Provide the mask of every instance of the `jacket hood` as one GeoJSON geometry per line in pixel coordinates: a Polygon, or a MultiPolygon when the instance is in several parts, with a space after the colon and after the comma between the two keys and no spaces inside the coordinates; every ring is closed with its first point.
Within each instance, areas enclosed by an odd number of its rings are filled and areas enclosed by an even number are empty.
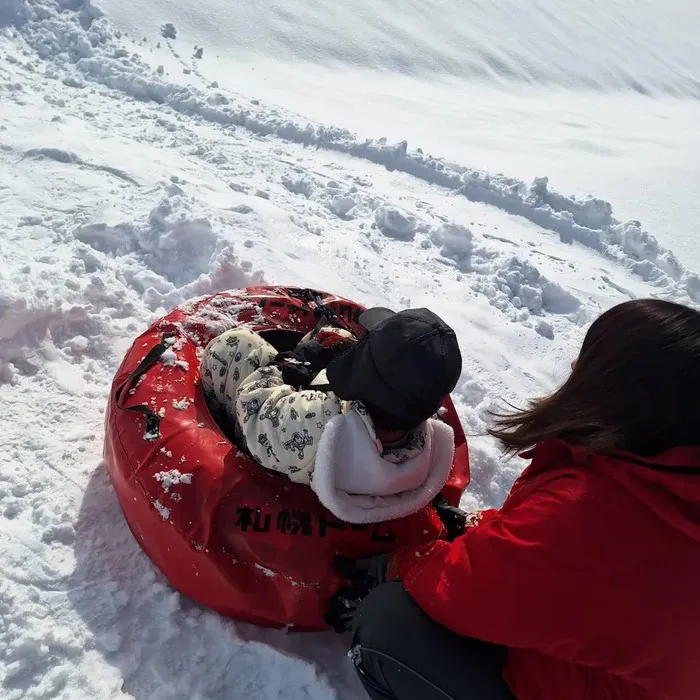
{"type": "Polygon", "coordinates": [[[651,457],[643,458],[629,453],[619,452],[608,454],[592,454],[584,448],[566,443],[560,440],[553,440],[542,444],[523,454],[523,458],[533,458],[533,467],[544,469],[554,461],[565,460],[579,465],[583,468],[595,469],[600,475],[612,480],[655,513],[659,519],[700,543],[700,446],[677,447],[651,457]]]}

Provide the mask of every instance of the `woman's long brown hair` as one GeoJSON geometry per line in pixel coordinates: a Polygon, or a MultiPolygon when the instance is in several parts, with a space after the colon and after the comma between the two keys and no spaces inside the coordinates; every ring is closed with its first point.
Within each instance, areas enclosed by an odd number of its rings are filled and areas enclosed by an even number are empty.
{"type": "Polygon", "coordinates": [[[700,313],[684,305],[653,299],[643,299],[623,303],[602,314],[590,327],[573,370],[565,383],[550,396],[531,402],[528,408],[496,416],[495,427],[489,431],[511,453],[530,447],[550,438],[557,438],[586,447],[593,452],[625,451],[642,456],[650,456],[676,446],[695,444],[700,445],[700,313]]]}

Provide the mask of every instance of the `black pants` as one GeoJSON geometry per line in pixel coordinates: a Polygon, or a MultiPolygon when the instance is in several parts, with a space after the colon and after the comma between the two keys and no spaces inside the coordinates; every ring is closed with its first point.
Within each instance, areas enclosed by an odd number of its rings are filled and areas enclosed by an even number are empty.
{"type": "Polygon", "coordinates": [[[354,621],[352,656],[362,683],[372,700],[515,700],[502,677],[502,672],[507,656],[506,648],[473,639],[459,636],[430,619],[411,599],[401,584],[395,582],[378,586],[360,605],[354,621]]]}

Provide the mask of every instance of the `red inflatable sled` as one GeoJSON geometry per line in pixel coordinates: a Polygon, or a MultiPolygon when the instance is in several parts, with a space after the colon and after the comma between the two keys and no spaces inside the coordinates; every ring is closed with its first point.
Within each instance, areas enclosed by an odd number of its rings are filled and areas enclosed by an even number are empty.
{"type": "MultiPolygon", "coordinates": [[[[198,360],[210,339],[237,325],[251,326],[280,350],[292,348],[302,336],[316,326],[321,310],[330,310],[359,336],[363,331],[356,321],[363,306],[327,293],[299,289],[260,286],[192,301],[174,310],[134,341],[113,381],[106,419],[105,462],[128,525],[142,548],[179,592],[218,613],[258,625],[309,631],[327,629],[322,617],[328,600],[340,583],[331,566],[336,554],[359,558],[442,537],[443,527],[432,506],[403,519],[371,526],[344,524],[321,506],[311,489],[258,466],[226,436],[208,410],[201,385],[198,360]]],[[[450,504],[457,505],[470,477],[466,440],[451,400],[446,400],[442,418],[453,427],[457,446],[452,475],[442,494],[450,504]]]]}

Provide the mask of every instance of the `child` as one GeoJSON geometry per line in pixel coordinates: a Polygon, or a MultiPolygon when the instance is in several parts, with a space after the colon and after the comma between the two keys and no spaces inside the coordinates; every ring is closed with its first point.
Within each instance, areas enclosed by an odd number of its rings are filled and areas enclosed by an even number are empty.
{"type": "Polygon", "coordinates": [[[461,355],[454,331],[427,308],[395,312],[377,307],[361,314],[359,322],[367,331],[358,343],[344,337],[326,343],[308,339],[291,352],[280,353],[251,329],[237,328],[218,336],[206,347],[202,362],[203,385],[211,406],[222,411],[237,425],[242,441],[258,464],[312,487],[323,505],[341,520],[350,523],[374,523],[399,518],[420,510],[439,494],[450,475],[454,453],[454,434],[450,427],[434,417],[461,375],[461,355]]]}

